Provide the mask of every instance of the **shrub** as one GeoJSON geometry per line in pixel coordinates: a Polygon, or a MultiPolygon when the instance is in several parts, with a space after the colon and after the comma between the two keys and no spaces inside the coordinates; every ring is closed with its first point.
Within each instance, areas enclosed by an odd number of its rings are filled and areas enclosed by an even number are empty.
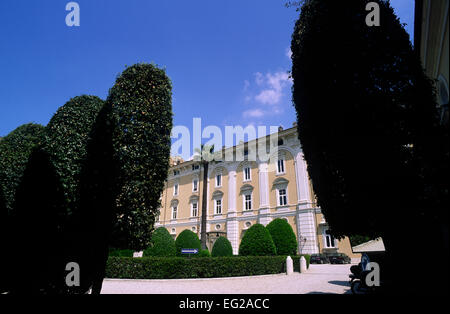
{"type": "Polygon", "coordinates": [[[231,256],[233,255],[233,251],[232,246],[230,242],[227,238],[221,236],[221,237],[218,238],[214,244],[211,254],[211,256],[216,257],[231,256]]]}
{"type": "Polygon", "coordinates": [[[202,250],[198,253],[197,257],[211,257],[211,255],[209,251],[210,250],[205,249],[203,250],[202,250]]]}
{"type": "Polygon", "coordinates": [[[160,227],[153,232],[149,247],[144,251],[143,256],[176,256],[176,249],[175,242],[173,238],[165,227],[160,227]]]}
{"type": "Polygon", "coordinates": [[[268,224],[266,228],[270,233],[276,248],[277,255],[284,255],[295,256],[297,252],[297,242],[295,234],[291,227],[287,221],[283,219],[277,218],[268,224]]]}
{"type": "Polygon", "coordinates": [[[263,225],[259,224],[255,224],[248,229],[245,234],[241,242],[239,249],[239,255],[244,256],[267,256],[276,255],[276,248],[269,232],[263,225]]]}
{"type": "Polygon", "coordinates": [[[197,234],[189,230],[185,230],[180,233],[176,239],[175,243],[176,245],[176,255],[178,256],[182,256],[181,251],[183,249],[197,249],[201,252],[201,244],[197,234]]]}
{"type": "Polygon", "coordinates": [[[48,153],[64,188],[65,204],[60,205],[65,207],[70,213],[74,211],[77,203],[77,195],[82,164],[87,155],[87,145],[91,131],[100,110],[105,102],[96,96],[83,95],[70,99],[66,104],[59,108],[51,119],[46,128],[46,137],[42,149],[48,153]]]}
{"type": "Polygon", "coordinates": [[[286,256],[235,256],[233,257],[193,257],[189,259],[178,257],[156,257],[130,258],[110,257],[107,262],[106,269],[106,278],[129,279],[171,279],[194,278],[212,278],[277,274],[286,272],[286,256]]]}
{"type": "Polygon", "coordinates": [[[114,127],[112,139],[114,153],[120,172],[117,182],[118,191],[116,205],[117,219],[114,226],[112,240],[116,247],[131,248],[135,250],[141,250],[146,249],[151,238],[151,229],[160,205],[160,198],[168,172],[171,142],[170,135],[172,128],[172,87],[171,82],[164,70],[150,64],[136,64],[127,68],[117,79],[115,84],[110,90],[106,103],[111,109],[111,116],[114,127]]]}
{"type": "Polygon", "coordinates": [[[5,205],[8,211],[12,210],[16,191],[24,171],[28,162],[29,157],[35,147],[39,146],[43,142],[45,131],[45,127],[37,124],[26,124],[17,128],[6,136],[0,141],[0,188],[3,189],[5,205]]]}
{"type": "Polygon", "coordinates": [[[134,251],[129,249],[125,249],[125,250],[111,248],[109,252],[109,256],[112,257],[133,257],[134,251]]]}

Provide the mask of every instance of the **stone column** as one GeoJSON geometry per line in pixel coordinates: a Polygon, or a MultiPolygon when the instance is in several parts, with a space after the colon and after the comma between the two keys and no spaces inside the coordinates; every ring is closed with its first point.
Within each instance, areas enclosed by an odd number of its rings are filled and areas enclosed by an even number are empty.
{"type": "Polygon", "coordinates": [[[231,243],[233,250],[233,254],[236,255],[238,254],[239,244],[239,224],[237,220],[236,205],[236,172],[233,168],[233,170],[229,170],[228,175],[228,200],[227,223],[227,238],[231,243]]]}
{"type": "Polygon", "coordinates": [[[296,178],[298,197],[298,203],[303,205],[304,208],[309,206],[312,203],[310,190],[309,187],[309,177],[307,171],[307,166],[304,157],[303,153],[299,152],[295,159],[295,164],[296,178]]]}
{"type": "Polygon", "coordinates": [[[297,231],[299,250],[299,254],[314,254],[318,253],[317,240],[317,232],[315,224],[315,218],[314,209],[299,209],[297,212],[297,231]],[[302,241],[302,238],[306,238],[306,241],[302,241]]]}
{"type": "Polygon", "coordinates": [[[262,162],[264,163],[259,164],[259,174],[258,178],[260,198],[260,204],[258,222],[266,226],[271,220],[270,215],[270,211],[269,206],[270,208],[269,195],[269,167],[267,162],[262,162]]]}

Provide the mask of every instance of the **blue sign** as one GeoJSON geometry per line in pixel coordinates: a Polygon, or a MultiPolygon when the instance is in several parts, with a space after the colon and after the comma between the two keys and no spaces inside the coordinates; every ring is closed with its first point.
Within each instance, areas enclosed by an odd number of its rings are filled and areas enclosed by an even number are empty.
{"type": "Polygon", "coordinates": [[[199,250],[197,249],[181,249],[181,253],[184,254],[197,254],[199,250]]]}

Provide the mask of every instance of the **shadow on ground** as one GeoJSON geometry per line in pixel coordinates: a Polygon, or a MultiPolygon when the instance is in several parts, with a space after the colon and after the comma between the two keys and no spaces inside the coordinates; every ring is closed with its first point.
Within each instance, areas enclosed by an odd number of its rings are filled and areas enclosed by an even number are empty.
{"type": "Polygon", "coordinates": [[[336,285],[350,287],[350,285],[348,281],[341,281],[336,280],[332,281],[328,281],[328,283],[336,285]]]}

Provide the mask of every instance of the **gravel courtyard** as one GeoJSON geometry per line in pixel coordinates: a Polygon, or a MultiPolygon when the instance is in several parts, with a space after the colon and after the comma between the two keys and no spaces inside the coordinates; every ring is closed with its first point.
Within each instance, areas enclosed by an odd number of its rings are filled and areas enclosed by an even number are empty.
{"type": "Polygon", "coordinates": [[[348,279],[351,265],[337,265],[327,264],[321,265],[311,264],[309,270],[305,273],[295,273],[290,276],[283,274],[246,277],[225,278],[213,279],[182,279],[160,280],[127,280],[105,279],[102,290],[102,294],[293,294],[324,293],[343,294],[350,293],[350,287],[348,279]]]}

